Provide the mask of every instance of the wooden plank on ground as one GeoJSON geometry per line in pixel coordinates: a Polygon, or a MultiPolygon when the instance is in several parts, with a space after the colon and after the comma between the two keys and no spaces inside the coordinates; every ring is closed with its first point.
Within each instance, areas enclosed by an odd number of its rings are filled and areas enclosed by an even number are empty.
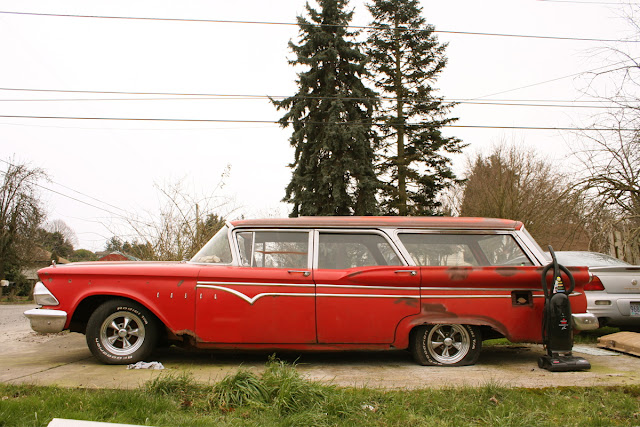
{"type": "Polygon", "coordinates": [[[631,354],[636,356],[640,356],[640,333],[628,332],[617,332],[617,333],[606,335],[598,338],[598,347],[600,347],[614,350],[631,354]]]}

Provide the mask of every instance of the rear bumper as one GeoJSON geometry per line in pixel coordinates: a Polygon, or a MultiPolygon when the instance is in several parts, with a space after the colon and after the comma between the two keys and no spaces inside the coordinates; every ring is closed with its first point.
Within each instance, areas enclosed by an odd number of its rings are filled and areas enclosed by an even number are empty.
{"type": "Polygon", "coordinates": [[[640,294],[611,294],[604,292],[584,292],[587,296],[587,311],[602,319],[606,325],[613,326],[640,326],[640,316],[631,316],[631,303],[640,303],[640,294]]]}
{"type": "Polygon", "coordinates": [[[579,313],[577,314],[572,314],[572,322],[574,329],[579,330],[594,330],[599,328],[599,324],[598,319],[594,314],[590,313],[579,313]]]}
{"type": "Polygon", "coordinates": [[[41,333],[54,333],[61,332],[64,328],[67,319],[67,315],[66,311],[36,308],[24,312],[24,315],[30,320],[31,328],[35,331],[41,333]]]}

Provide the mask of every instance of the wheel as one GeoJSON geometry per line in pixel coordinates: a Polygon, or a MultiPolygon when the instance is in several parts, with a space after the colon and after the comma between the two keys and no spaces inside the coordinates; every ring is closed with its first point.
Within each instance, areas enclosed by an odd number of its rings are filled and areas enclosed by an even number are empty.
{"type": "Polygon", "coordinates": [[[134,302],[126,300],[111,300],[102,304],[92,313],[87,324],[86,333],[87,345],[95,357],[106,364],[128,364],[140,361],[150,354],[155,347],[158,337],[158,330],[156,318],[145,308],[134,302]]]}
{"type": "Polygon", "coordinates": [[[456,324],[437,324],[417,327],[412,333],[411,350],[415,361],[422,365],[461,366],[474,364],[478,359],[482,344],[480,330],[477,326],[456,324]]]}

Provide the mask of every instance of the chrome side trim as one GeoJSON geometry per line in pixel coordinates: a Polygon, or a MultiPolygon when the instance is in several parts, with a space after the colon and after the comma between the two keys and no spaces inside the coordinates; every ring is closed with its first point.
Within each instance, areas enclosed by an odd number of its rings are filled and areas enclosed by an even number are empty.
{"type": "Polygon", "coordinates": [[[209,287],[210,285],[221,286],[219,285],[238,286],[269,286],[292,287],[299,287],[314,288],[316,284],[311,284],[305,283],[301,284],[285,283],[269,283],[247,282],[228,282],[206,281],[198,281],[195,288],[202,287],[209,287]]]}
{"type": "Polygon", "coordinates": [[[485,291],[494,292],[505,291],[509,292],[516,291],[523,291],[542,292],[542,289],[520,288],[489,288],[467,287],[466,288],[460,287],[420,287],[421,291],[437,290],[438,291],[485,291]]]}
{"type": "Polygon", "coordinates": [[[382,286],[378,286],[356,285],[346,285],[324,284],[317,284],[316,286],[319,288],[325,288],[356,289],[372,289],[395,290],[410,290],[417,291],[420,289],[418,286],[412,287],[404,287],[382,286]]]}
{"type": "Polygon", "coordinates": [[[31,328],[36,332],[45,334],[48,333],[57,333],[62,331],[66,322],[67,316],[67,312],[60,310],[56,310],[36,308],[24,312],[24,315],[30,320],[31,328]]]}
{"type": "Polygon", "coordinates": [[[249,297],[241,292],[237,291],[233,289],[221,286],[209,285],[203,285],[198,287],[214,289],[230,293],[238,297],[252,305],[259,299],[266,296],[279,296],[302,297],[313,297],[316,295],[313,293],[262,293],[258,294],[253,297],[249,297]]]}
{"type": "Polygon", "coordinates": [[[317,294],[316,297],[339,297],[356,298],[360,297],[371,298],[395,298],[395,299],[399,298],[420,299],[420,295],[396,295],[374,294],[317,294]]]}
{"type": "MultiPolygon", "coordinates": [[[[443,295],[422,295],[422,298],[427,299],[441,298],[439,299],[451,298],[508,298],[512,298],[511,294],[502,294],[498,295],[486,294],[474,294],[466,295],[448,294],[443,295]]],[[[533,298],[544,298],[544,295],[540,294],[541,295],[532,295],[533,298]]],[[[581,293],[573,293],[569,296],[576,296],[581,295],[581,293]]]]}
{"type": "Polygon", "coordinates": [[[502,295],[480,294],[475,295],[422,295],[421,298],[428,299],[444,299],[449,298],[453,299],[470,298],[512,298],[511,294],[507,295],[502,295]]]}

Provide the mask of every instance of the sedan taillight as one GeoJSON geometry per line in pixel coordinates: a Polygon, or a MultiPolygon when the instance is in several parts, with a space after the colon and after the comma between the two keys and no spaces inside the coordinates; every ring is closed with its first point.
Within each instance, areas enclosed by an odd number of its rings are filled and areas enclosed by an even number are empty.
{"type": "Polygon", "coordinates": [[[604,291],[605,289],[601,281],[597,276],[593,276],[593,279],[588,283],[584,286],[584,290],[587,291],[604,291]]]}

